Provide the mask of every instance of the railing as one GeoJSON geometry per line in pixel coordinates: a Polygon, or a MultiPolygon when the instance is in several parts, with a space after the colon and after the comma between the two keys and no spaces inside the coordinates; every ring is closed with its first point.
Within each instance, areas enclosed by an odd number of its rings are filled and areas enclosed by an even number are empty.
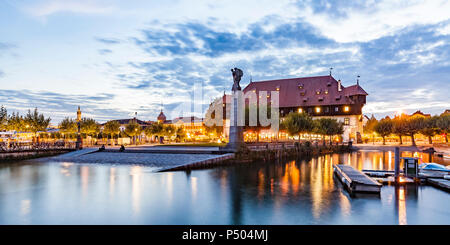
{"type": "Polygon", "coordinates": [[[55,142],[49,143],[45,142],[41,143],[33,143],[13,142],[9,143],[9,144],[5,142],[0,142],[0,153],[13,152],[39,151],[42,150],[50,150],[67,149],[67,150],[76,148],[76,143],[72,142],[55,142]]]}
{"type": "MultiPolygon", "coordinates": [[[[247,147],[252,150],[265,150],[269,149],[272,150],[287,149],[291,149],[295,148],[301,144],[303,146],[305,145],[306,141],[298,142],[299,141],[295,142],[289,141],[291,142],[269,142],[271,143],[266,142],[252,143],[247,143],[247,147]]],[[[317,141],[312,141],[314,142],[310,142],[312,147],[322,146],[326,145],[330,146],[329,142],[317,141]]],[[[347,146],[347,145],[351,146],[351,142],[336,142],[331,144],[334,146],[343,145],[347,146]]]]}

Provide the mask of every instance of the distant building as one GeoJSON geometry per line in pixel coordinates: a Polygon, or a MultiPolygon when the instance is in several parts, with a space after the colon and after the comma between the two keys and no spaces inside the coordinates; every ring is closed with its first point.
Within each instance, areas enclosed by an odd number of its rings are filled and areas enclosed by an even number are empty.
{"type": "Polygon", "coordinates": [[[206,130],[204,124],[204,119],[193,116],[189,116],[191,117],[178,117],[172,120],[171,119],[171,124],[176,127],[182,127],[185,131],[188,138],[194,138],[192,139],[199,138],[197,139],[205,138],[206,136],[206,130]]]}
{"type": "MultiPolygon", "coordinates": [[[[131,118],[129,119],[124,119],[112,120],[110,121],[115,121],[119,122],[120,125],[119,130],[123,132],[128,124],[136,123],[141,126],[142,129],[144,129],[147,127],[151,125],[151,123],[137,119],[138,118],[131,118]]],[[[104,123],[100,125],[100,129],[103,130],[104,126],[107,123],[104,123]]]]}
{"type": "Polygon", "coordinates": [[[161,111],[157,118],[157,122],[160,123],[165,123],[166,121],[166,116],[164,114],[162,108],[161,111]]]}
{"type": "Polygon", "coordinates": [[[450,110],[448,109],[444,111],[441,115],[441,116],[444,115],[450,115],[450,110]]]}
{"type": "Polygon", "coordinates": [[[422,112],[419,110],[417,110],[417,111],[410,115],[411,116],[418,116],[427,117],[431,117],[431,114],[426,114],[422,112]]]}

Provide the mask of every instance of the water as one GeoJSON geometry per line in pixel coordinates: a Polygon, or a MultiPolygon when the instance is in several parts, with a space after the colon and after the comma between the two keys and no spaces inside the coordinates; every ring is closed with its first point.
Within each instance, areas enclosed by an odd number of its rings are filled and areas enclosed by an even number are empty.
{"type": "MultiPolygon", "coordinates": [[[[349,164],[359,169],[394,169],[394,156],[392,152],[359,152],[350,154],[337,154],[324,156],[308,160],[286,161],[275,163],[258,163],[187,172],[175,172],[155,173],[153,168],[136,165],[116,165],[43,162],[22,162],[0,165],[0,224],[450,224],[450,194],[430,186],[410,186],[399,188],[384,186],[381,191],[381,195],[367,195],[351,198],[333,176],[332,165],[338,163],[349,164]]],[[[437,162],[447,165],[450,163],[433,159],[437,162]]],[[[418,154],[427,161],[427,156],[418,154]]],[[[414,153],[403,153],[410,156],[414,153]]]]}

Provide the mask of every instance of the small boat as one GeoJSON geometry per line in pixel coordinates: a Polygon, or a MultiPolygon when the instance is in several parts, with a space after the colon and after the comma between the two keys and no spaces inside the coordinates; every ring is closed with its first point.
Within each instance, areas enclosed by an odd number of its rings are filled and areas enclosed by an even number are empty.
{"type": "Polygon", "coordinates": [[[419,165],[419,175],[430,178],[445,178],[445,176],[450,174],[450,170],[449,166],[445,166],[440,164],[434,163],[423,163],[419,165]]]}
{"type": "Polygon", "coordinates": [[[422,170],[432,170],[441,171],[450,172],[450,166],[445,166],[440,164],[434,163],[423,163],[419,165],[419,169],[422,170]]]}

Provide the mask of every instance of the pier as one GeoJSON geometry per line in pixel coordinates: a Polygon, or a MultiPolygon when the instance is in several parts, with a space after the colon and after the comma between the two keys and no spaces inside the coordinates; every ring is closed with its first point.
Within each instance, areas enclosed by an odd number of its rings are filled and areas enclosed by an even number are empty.
{"type": "Polygon", "coordinates": [[[351,194],[358,193],[378,193],[379,195],[382,185],[368,176],[362,172],[355,169],[351,166],[347,165],[339,164],[333,166],[334,172],[339,178],[339,179],[343,184],[349,192],[351,194]]]}

